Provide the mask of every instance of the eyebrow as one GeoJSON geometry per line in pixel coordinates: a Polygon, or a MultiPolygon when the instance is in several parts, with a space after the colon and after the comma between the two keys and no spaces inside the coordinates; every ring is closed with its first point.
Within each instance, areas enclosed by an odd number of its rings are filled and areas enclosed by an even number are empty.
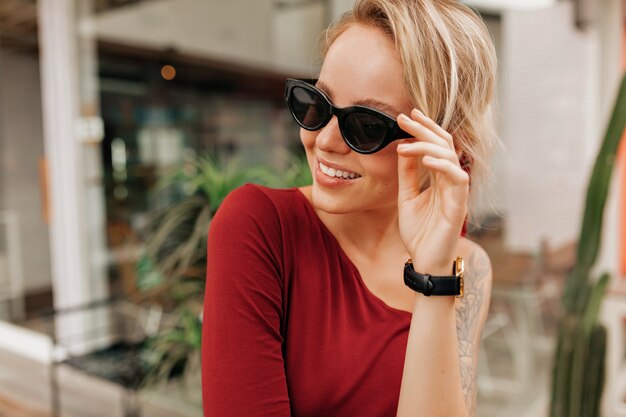
{"type": "MultiPolygon", "coordinates": [[[[359,99],[353,102],[353,105],[361,105],[366,106],[373,107],[388,114],[396,116],[401,113],[401,112],[391,105],[389,104],[373,98],[362,98],[364,99],[359,99]]],[[[315,86],[323,91],[332,99],[334,94],[331,88],[326,84],[322,81],[318,80],[315,86]]]]}

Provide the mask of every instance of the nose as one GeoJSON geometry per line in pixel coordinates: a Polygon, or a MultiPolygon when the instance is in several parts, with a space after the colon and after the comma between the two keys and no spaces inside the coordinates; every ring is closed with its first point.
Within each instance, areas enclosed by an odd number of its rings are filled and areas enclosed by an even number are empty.
{"type": "Polygon", "coordinates": [[[349,153],[351,149],[345,142],[340,131],[337,117],[333,115],[331,119],[323,128],[319,130],[316,139],[316,145],[322,152],[345,154],[349,153]]]}

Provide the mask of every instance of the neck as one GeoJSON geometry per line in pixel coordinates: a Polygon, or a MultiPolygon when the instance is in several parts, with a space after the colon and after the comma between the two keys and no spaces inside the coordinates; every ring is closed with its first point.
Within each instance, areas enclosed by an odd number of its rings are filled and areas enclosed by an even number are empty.
{"type": "Polygon", "coordinates": [[[405,250],[401,242],[399,233],[397,208],[392,206],[342,214],[337,214],[325,212],[316,208],[316,212],[325,225],[331,230],[344,249],[350,252],[352,248],[358,248],[357,252],[366,259],[373,260],[389,253],[389,249],[396,252],[405,250]]]}

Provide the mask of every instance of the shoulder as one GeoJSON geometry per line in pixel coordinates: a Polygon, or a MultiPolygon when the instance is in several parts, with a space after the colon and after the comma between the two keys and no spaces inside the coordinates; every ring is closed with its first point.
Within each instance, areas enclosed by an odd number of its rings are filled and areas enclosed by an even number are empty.
{"type": "Polygon", "coordinates": [[[282,255],[283,228],[280,217],[272,200],[263,189],[272,190],[249,182],[230,191],[223,200],[209,224],[208,231],[207,249],[211,256],[224,262],[226,258],[235,259],[241,264],[243,258],[250,259],[255,256],[265,260],[272,260],[273,265],[278,265],[282,255]]]}
{"type": "Polygon", "coordinates": [[[274,203],[270,197],[271,193],[269,188],[250,183],[246,183],[230,191],[219,205],[213,218],[209,230],[219,229],[229,233],[239,233],[253,229],[265,229],[268,227],[278,227],[279,221],[279,217],[274,203]]]}
{"type": "Polygon", "coordinates": [[[217,209],[216,217],[221,217],[236,214],[240,216],[250,215],[254,217],[265,216],[269,215],[276,217],[278,213],[278,209],[290,196],[290,189],[275,189],[262,185],[250,183],[246,183],[229,192],[217,209]]]}
{"type": "Polygon", "coordinates": [[[214,217],[211,222],[212,226],[228,229],[232,232],[241,231],[245,228],[253,227],[263,231],[270,229],[279,232],[289,218],[295,214],[293,208],[299,206],[293,203],[297,201],[297,188],[273,188],[259,184],[247,183],[234,189],[228,193],[219,206],[214,217]]]}
{"type": "Polygon", "coordinates": [[[220,205],[220,208],[224,207],[238,206],[245,207],[251,204],[266,205],[270,204],[271,200],[267,194],[271,194],[269,187],[265,187],[257,184],[247,183],[236,188],[229,192],[220,205]]]}

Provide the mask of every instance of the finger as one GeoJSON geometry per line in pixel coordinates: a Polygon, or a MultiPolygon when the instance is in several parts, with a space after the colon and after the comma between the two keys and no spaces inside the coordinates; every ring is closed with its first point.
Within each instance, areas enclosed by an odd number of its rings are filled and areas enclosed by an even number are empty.
{"type": "Polygon", "coordinates": [[[454,146],[453,136],[434,121],[426,116],[425,114],[417,109],[413,109],[411,113],[412,117],[415,117],[417,120],[419,122],[431,130],[440,137],[444,139],[453,149],[454,146]]]}
{"type": "Polygon", "coordinates": [[[401,129],[415,137],[416,139],[438,144],[446,147],[451,148],[451,143],[439,136],[429,128],[415,120],[411,119],[407,116],[403,114],[400,114],[397,119],[398,124],[401,129]]]}
{"type": "Polygon", "coordinates": [[[424,177],[428,172],[428,168],[423,165],[420,160],[421,159],[413,155],[402,155],[398,153],[398,202],[401,203],[408,201],[420,194],[421,183],[424,177]]]}
{"type": "Polygon", "coordinates": [[[425,166],[434,171],[437,171],[445,175],[451,183],[459,185],[469,185],[469,175],[457,165],[454,164],[446,159],[437,159],[429,156],[425,156],[422,161],[425,166]]]}
{"type": "Polygon", "coordinates": [[[410,143],[403,143],[398,145],[397,148],[398,153],[405,155],[412,155],[416,156],[421,154],[433,156],[433,157],[446,159],[454,163],[459,164],[458,157],[454,151],[449,148],[445,148],[441,146],[425,142],[414,142],[410,143]]]}

